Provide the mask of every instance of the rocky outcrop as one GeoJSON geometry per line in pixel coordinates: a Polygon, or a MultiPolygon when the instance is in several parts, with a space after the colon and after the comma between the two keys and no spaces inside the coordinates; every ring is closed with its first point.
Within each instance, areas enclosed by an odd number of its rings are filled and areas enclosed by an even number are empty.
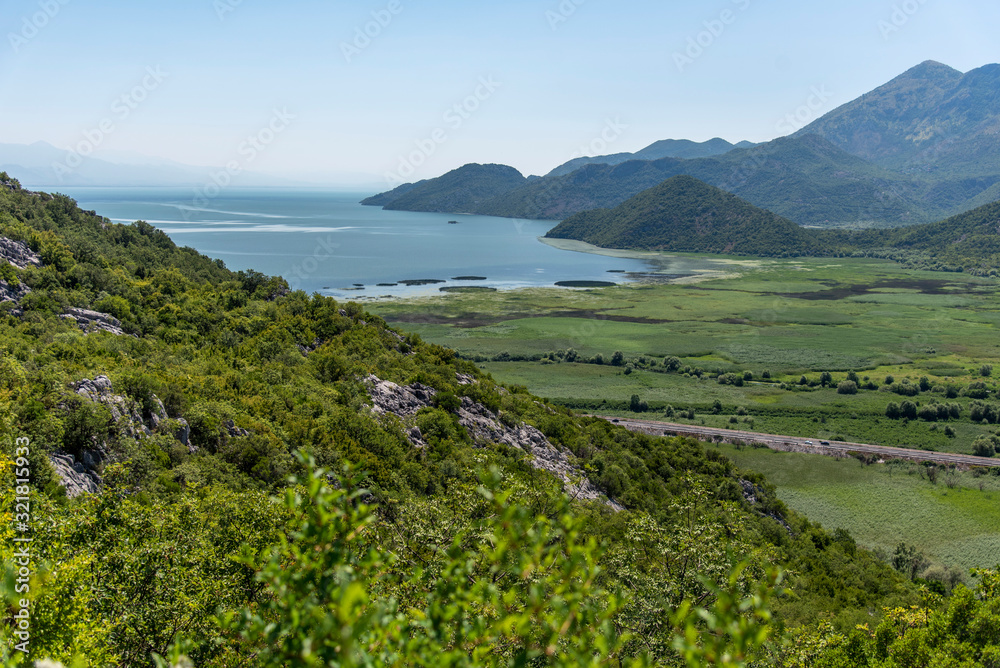
{"type": "Polygon", "coordinates": [[[121,328],[121,322],[109,314],[102,313],[95,311],[78,308],[69,308],[66,313],[59,316],[65,319],[75,321],[82,330],[86,333],[90,333],[94,331],[105,331],[115,335],[124,335],[125,333],[121,328]]]}
{"type": "Polygon", "coordinates": [[[25,242],[12,240],[4,237],[0,237],[0,260],[6,261],[18,269],[23,269],[29,266],[41,267],[42,263],[39,255],[31,250],[25,242]]]}
{"type": "MultiPolygon", "coordinates": [[[[0,237],[0,262],[6,262],[18,269],[23,269],[29,266],[41,267],[42,263],[39,255],[33,252],[26,243],[9,239],[4,237],[0,237]]],[[[31,291],[28,287],[16,280],[9,282],[5,280],[0,280],[0,303],[11,303],[15,306],[11,311],[11,315],[20,316],[24,313],[18,308],[23,298],[31,291]]]]}
{"type": "MultiPolygon", "coordinates": [[[[76,393],[95,403],[100,403],[107,407],[121,435],[134,439],[152,434],[152,430],[147,426],[138,406],[135,401],[122,395],[114,394],[111,382],[107,376],[99,375],[92,380],[84,379],[74,386],[76,393]]],[[[157,399],[156,419],[158,423],[168,418],[161,402],[157,399]]]]}
{"type": "Polygon", "coordinates": [[[251,432],[235,425],[235,422],[231,419],[230,419],[223,422],[223,426],[229,437],[233,438],[249,436],[251,432]]]}
{"type": "Polygon", "coordinates": [[[738,484],[740,485],[743,497],[747,504],[761,516],[772,518],[777,522],[792,536],[793,531],[786,519],[779,514],[774,512],[766,512],[759,507],[758,496],[765,496],[765,491],[759,488],[753,483],[744,479],[739,479],[738,484]]]}
{"type": "Polygon", "coordinates": [[[402,417],[407,417],[432,404],[436,393],[434,389],[418,383],[409,386],[403,387],[389,381],[383,381],[374,376],[369,376],[365,381],[369,389],[369,394],[373,402],[373,410],[377,413],[384,414],[389,413],[402,417]]]}
{"type": "MultiPolygon", "coordinates": [[[[477,444],[498,443],[523,450],[531,456],[531,462],[534,467],[547,471],[562,481],[567,494],[576,499],[603,502],[618,510],[624,509],[600,492],[566,453],[558,449],[535,427],[522,423],[506,424],[499,416],[484,405],[463,396],[457,412],[459,424],[465,429],[472,440],[477,444]]],[[[372,403],[372,412],[382,415],[389,414],[405,419],[412,416],[423,408],[432,406],[437,391],[418,383],[404,387],[369,375],[365,380],[372,403]]],[[[410,426],[405,433],[410,443],[415,447],[422,448],[427,446],[417,426],[410,426]]],[[[459,384],[470,384],[476,381],[469,376],[458,377],[459,384]]]]}
{"type": "Polygon", "coordinates": [[[72,498],[85,493],[95,494],[99,492],[102,482],[100,475],[96,472],[96,467],[91,468],[80,462],[74,461],[73,456],[62,454],[53,454],[48,457],[66,490],[67,497],[72,498]]]}
{"type": "Polygon", "coordinates": [[[22,284],[13,285],[4,280],[0,280],[0,303],[9,302],[14,304],[14,308],[11,310],[11,314],[18,317],[23,316],[23,311],[18,307],[23,299],[31,290],[22,284]]]}
{"type": "MultiPolygon", "coordinates": [[[[152,407],[148,416],[144,416],[139,405],[131,398],[114,393],[111,380],[106,375],[99,375],[92,379],[83,379],[72,386],[78,395],[89,401],[101,404],[107,408],[121,438],[139,439],[164,430],[193,451],[188,442],[190,431],[187,422],[182,419],[170,420],[163,404],[154,394],[151,398],[152,407]]],[[[96,493],[100,490],[102,465],[110,458],[104,443],[95,443],[93,447],[84,449],[76,456],[63,453],[50,455],[53,466],[69,496],[75,496],[81,493],[96,493]]],[[[241,434],[245,431],[227,423],[227,430],[241,434]]]]}

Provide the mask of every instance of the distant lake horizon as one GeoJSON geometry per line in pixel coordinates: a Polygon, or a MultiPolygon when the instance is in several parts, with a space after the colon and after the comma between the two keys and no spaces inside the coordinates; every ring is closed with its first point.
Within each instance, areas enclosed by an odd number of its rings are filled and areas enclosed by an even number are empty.
{"type": "Polygon", "coordinates": [[[438,294],[439,290],[471,287],[501,289],[554,286],[564,282],[627,282],[632,274],[643,274],[655,268],[646,261],[558,249],[539,241],[557,222],[468,215],[389,211],[359,204],[370,193],[331,188],[231,188],[210,199],[197,196],[191,187],[81,187],[29,186],[33,189],[62,193],[76,199],[80,207],[123,224],[143,220],[168,234],[180,246],[189,246],[214,259],[222,259],[231,270],[254,270],[284,277],[293,288],[346,299],[366,299],[438,294]]]}

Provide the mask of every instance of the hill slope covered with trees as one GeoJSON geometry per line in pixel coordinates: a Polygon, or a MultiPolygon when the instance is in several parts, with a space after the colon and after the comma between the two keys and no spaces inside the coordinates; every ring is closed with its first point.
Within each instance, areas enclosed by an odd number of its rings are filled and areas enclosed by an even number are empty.
{"type": "Polygon", "coordinates": [[[640,194],[611,210],[599,210],[578,214],[562,222],[545,236],[552,238],[573,238],[604,247],[684,252],[726,253],[756,255],[806,255],[818,249],[818,241],[805,229],[768,211],[756,207],[729,193],[687,176],[678,176],[640,194]]]}
{"type": "Polygon", "coordinates": [[[380,665],[743,665],[749,658],[776,665],[842,665],[860,652],[876,661],[899,650],[980,661],[996,654],[997,576],[985,573],[975,594],[960,585],[944,604],[841,533],[831,533],[786,509],[763,478],[741,471],[712,447],[686,439],[634,434],[600,420],[576,417],[517,388],[503,388],[451,351],[394,331],[359,306],[290,290],[281,278],[228,270],[142,223],[118,226],[63,197],[27,192],[5,174],[0,176],[0,232],[7,255],[29,261],[4,264],[3,286],[11,297],[0,316],[0,411],[4,624],[0,653],[7,666],[47,657],[85,667],[176,665],[184,654],[197,666],[380,665]],[[16,592],[15,535],[33,538],[30,589],[16,592]],[[30,617],[30,657],[16,649],[15,620],[23,598],[30,617]],[[30,480],[31,516],[25,527],[14,524],[20,490],[14,476],[30,480]],[[920,605],[915,622],[881,610],[920,605]],[[101,312],[89,325],[65,316],[74,309],[101,312]],[[777,564],[785,570],[784,593],[768,571],[777,564]]]}

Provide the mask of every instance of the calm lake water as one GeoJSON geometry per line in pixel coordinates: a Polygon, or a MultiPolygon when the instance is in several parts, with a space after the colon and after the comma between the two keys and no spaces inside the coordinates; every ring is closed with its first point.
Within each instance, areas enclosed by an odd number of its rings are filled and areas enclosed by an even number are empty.
{"type": "Polygon", "coordinates": [[[551,286],[560,281],[627,281],[627,276],[616,272],[645,272],[651,268],[646,262],[556,249],[537,240],[556,223],[477,216],[384,211],[377,207],[360,206],[359,201],[370,194],[316,189],[228,189],[212,200],[198,200],[190,188],[98,188],[38,186],[40,190],[62,192],[76,199],[82,208],[92,210],[116,222],[130,223],[142,219],[164,231],[178,244],[222,260],[233,270],[250,269],[285,277],[293,288],[351,299],[436,293],[445,286],[479,286],[501,288],[551,286]],[[402,286],[399,281],[428,279],[446,282],[422,286],[402,286]],[[487,280],[454,280],[461,277],[483,277],[487,280]]]}

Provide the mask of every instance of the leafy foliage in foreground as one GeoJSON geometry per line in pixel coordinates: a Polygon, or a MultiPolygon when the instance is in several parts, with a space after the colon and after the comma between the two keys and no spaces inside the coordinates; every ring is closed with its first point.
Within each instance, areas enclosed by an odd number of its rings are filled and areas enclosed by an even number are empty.
{"type": "MultiPolygon", "coordinates": [[[[738,666],[758,651],[772,610],[775,630],[825,619],[846,630],[880,607],[915,604],[914,586],[843,535],[833,535],[786,510],[767,483],[694,441],[633,434],[602,421],[577,418],[516,389],[502,389],[451,351],[399,335],[355,305],[289,291],[280,279],[231,271],[136,226],[119,226],[77,209],[67,200],[28,193],[11,183],[1,191],[2,234],[24,239],[43,256],[45,266],[15,272],[32,290],[20,316],[0,320],[0,425],[5,453],[13,453],[14,437],[29,437],[35,566],[30,592],[33,658],[83,656],[92,666],[147,666],[185,654],[198,665],[328,665],[332,662],[483,663],[695,665],[725,655],[738,666]],[[459,396],[481,403],[510,425],[528,421],[627,509],[620,513],[600,504],[567,504],[556,479],[531,467],[523,450],[473,441],[458,422],[459,396]],[[405,384],[423,382],[443,398],[408,421],[369,412],[363,379],[370,374],[405,384]],[[170,417],[136,439],[107,408],[76,395],[73,382],[106,373],[134,410],[146,416],[161,398],[170,417]],[[65,499],[46,455],[58,450],[77,456],[101,447],[105,454],[103,494],[65,499]],[[58,315],[66,305],[115,309],[131,336],[82,331],[58,315]],[[353,461],[366,474],[341,490],[294,455],[298,451],[331,468],[353,461]],[[788,591],[767,604],[770,567],[786,567],[788,591]],[[180,417],[190,424],[190,450],[175,439],[180,417]],[[406,434],[418,425],[428,446],[413,447],[406,434]],[[288,489],[289,473],[306,482],[288,489]],[[270,498],[286,491],[285,505],[270,498]],[[459,385],[459,373],[476,381],[459,385]]],[[[12,628],[12,523],[6,515],[0,547],[5,566],[6,629],[12,628]]],[[[12,467],[3,464],[3,513],[15,512],[12,467]]],[[[3,647],[10,662],[24,661],[7,634],[3,647]]]]}

